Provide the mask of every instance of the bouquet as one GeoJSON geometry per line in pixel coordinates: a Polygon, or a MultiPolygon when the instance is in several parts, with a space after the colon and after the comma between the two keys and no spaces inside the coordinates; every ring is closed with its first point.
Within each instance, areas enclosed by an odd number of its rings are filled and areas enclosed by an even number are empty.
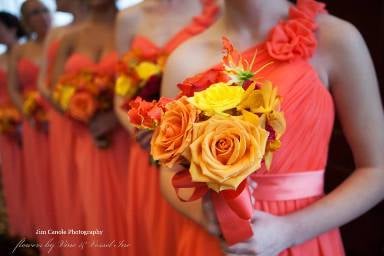
{"type": "Polygon", "coordinates": [[[27,90],[24,94],[23,104],[22,108],[24,116],[31,119],[36,127],[42,130],[46,130],[46,127],[48,119],[46,109],[46,104],[44,100],[38,91],[32,90],[28,91],[27,90]]]}
{"type": "Polygon", "coordinates": [[[84,70],[80,72],[72,74],[66,74],[61,77],[58,84],[55,89],[53,97],[63,111],[69,116],[74,119],[87,124],[93,116],[98,112],[111,110],[113,106],[114,76],[105,73],[92,70],[84,70]]]}
{"type": "Polygon", "coordinates": [[[166,59],[166,55],[160,53],[156,50],[151,51],[149,50],[145,51],[135,48],[126,53],[118,63],[117,72],[119,74],[116,83],[115,92],[116,94],[129,100],[136,96],[140,96],[147,100],[159,99],[159,94],[163,68],[166,59]]]}
{"type": "Polygon", "coordinates": [[[221,67],[213,73],[206,73],[190,79],[179,85],[182,91],[176,99],[168,99],[162,98],[158,101],[147,102],[138,97],[130,103],[129,118],[136,127],[154,130],[151,142],[151,155],[162,166],[171,168],[177,164],[185,166],[187,170],[181,171],[174,175],[172,183],[177,193],[180,188],[195,188],[194,192],[189,199],[178,197],[185,202],[197,199],[209,192],[213,201],[220,225],[224,236],[230,245],[245,239],[251,234],[234,235],[225,227],[226,223],[220,223],[220,214],[226,209],[221,206],[223,202],[232,213],[249,224],[252,212],[252,207],[246,179],[264,164],[268,169],[271,164],[273,154],[281,145],[281,138],[285,130],[285,123],[284,114],[280,110],[281,97],[278,96],[277,90],[270,81],[262,81],[256,78],[256,74],[271,63],[266,64],[255,71],[251,71],[255,58],[249,63],[236,51],[228,39],[224,38],[223,42],[225,51],[221,67]],[[197,78],[201,83],[195,83],[197,78]]]}
{"type": "Polygon", "coordinates": [[[21,123],[22,119],[20,112],[13,106],[7,105],[3,105],[5,106],[0,106],[0,134],[13,135],[17,132],[18,127],[21,123]]]}
{"type": "MultiPolygon", "coordinates": [[[[88,124],[93,117],[98,113],[113,110],[113,104],[115,80],[114,75],[92,69],[85,69],[80,72],[63,75],[59,80],[59,82],[55,89],[53,96],[54,100],[64,112],[66,114],[70,117],[84,124],[88,124]]],[[[107,137],[102,136],[102,137],[95,138],[99,147],[107,147],[109,142],[107,137]]]]}

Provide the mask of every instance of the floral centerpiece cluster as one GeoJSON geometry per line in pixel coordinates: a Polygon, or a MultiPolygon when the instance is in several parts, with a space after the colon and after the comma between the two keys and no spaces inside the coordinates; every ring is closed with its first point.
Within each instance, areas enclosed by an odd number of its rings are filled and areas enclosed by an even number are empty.
{"type": "MultiPolygon", "coordinates": [[[[190,201],[200,198],[209,191],[217,196],[222,197],[229,207],[242,219],[251,219],[252,207],[246,179],[264,164],[268,169],[271,164],[273,152],[279,149],[286,124],[283,112],[280,109],[281,98],[278,94],[276,89],[270,81],[262,81],[256,78],[256,74],[271,63],[265,64],[256,71],[252,71],[256,54],[251,62],[246,61],[234,48],[227,38],[223,38],[225,52],[221,66],[216,68],[211,74],[205,73],[197,76],[201,83],[195,83],[196,77],[185,80],[179,87],[182,91],[176,99],[170,99],[162,98],[158,101],[147,102],[138,97],[130,103],[129,117],[132,124],[141,129],[153,129],[153,135],[151,141],[151,155],[162,166],[171,168],[178,164],[183,165],[186,169],[175,174],[172,181],[177,193],[180,188],[195,188],[194,192],[191,197],[187,199],[179,197],[182,201],[190,201]],[[201,77],[208,77],[202,84],[201,77]]],[[[231,238],[231,234],[223,234],[230,243],[239,242],[231,238]]]]}

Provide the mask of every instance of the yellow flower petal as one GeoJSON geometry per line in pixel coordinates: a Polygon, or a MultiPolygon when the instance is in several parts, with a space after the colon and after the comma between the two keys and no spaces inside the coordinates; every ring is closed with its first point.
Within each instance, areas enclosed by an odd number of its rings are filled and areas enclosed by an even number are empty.
{"type": "Polygon", "coordinates": [[[72,86],[62,86],[60,90],[59,104],[62,109],[65,110],[68,108],[69,104],[70,101],[75,92],[75,88],[72,86]]]}
{"type": "Polygon", "coordinates": [[[204,91],[199,92],[195,92],[194,96],[188,99],[190,103],[194,105],[201,110],[205,112],[206,115],[211,116],[215,114],[224,115],[229,115],[223,112],[231,109],[236,108],[241,101],[245,92],[243,88],[239,86],[232,86],[225,83],[221,82],[212,85],[204,91]]]}
{"type": "Polygon", "coordinates": [[[284,115],[282,112],[274,111],[266,115],[267,122],[269,126],[271,126],[275,133],[276,139],[280,139],[283,134],[284,134],[286,127],[286,123],[284,115]]]}
{"type": "Polygon", "coordinates": [[[256,126],[261,126],[260,117],[253,113],[249,111],[243,110],[242,111],[241,110],[242,116],[244,120],[249,122],[256,126]]]}
{"type": "Polygon", "coordinates": [[[145,61],[140,63],[139,64],[139,65],[135,67],[135,70],[139,78],[143,80],[147,80],[152,76],[160,73],[161,71],[161,70],[160,66],[150,62],[145,61]]]}
{"type": "Polygon", "coordinates": [[[130,98],[134,96],[137,90],[136,85],[135,87],[131,78],[124,75],[122,75],[117,78],[115,86],[115,94],[122,97],[126,97],[130,98]]]}
{"type": "Polygon", "coordinates": [[[260,89],[255,89],[255,84],[253,84],[247,89],[241,102],[238,107],[240,109],[244,109],[249,110],[254,113],[262,114],[266,114],[271,112],[275,110],[279,110],[280,104],[280,99],[277,93],[277,89],[273,87],[272,83],[270,81],[266,81],[261,87],[260,89]]]}

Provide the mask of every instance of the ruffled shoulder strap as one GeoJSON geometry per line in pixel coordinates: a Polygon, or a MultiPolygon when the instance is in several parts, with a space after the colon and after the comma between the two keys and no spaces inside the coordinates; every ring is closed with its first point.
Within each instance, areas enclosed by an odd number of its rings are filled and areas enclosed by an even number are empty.
{"type": "Polygon", "coordinates": [[[309,59],[313,54],[317,46],[317,41],[315,36],[315,32],[317,28],[316,19],[318,14],[326,12],[324,3],[321,3],[314,0],[298,0],[296,6],[292,6],[289,11],[289,16],[287,20],[281,22],[271,30],[266,43],[267,49],[270,56],[275,59],[283,61],[292,61],[298,58],[309,59]]]}
{"type": "Polygon", "coordinates": [[[145,59],[155,59],[160,52],[162,50],[157,46],[150,40],[146,37],[139,35],[138,35],[134,37],[134,38],[131,45],[131,50],[132,50],[138,53],[145,59]]]}
{"type": "Polygon", "coordinates": [[[290,17],[295,18],[303,18],[309,20],[314,21],[316,17],[319,13],[324,13],[325,11],[325,4],[323,3],[312,0],[298,0],[296,6],[293,6],[290,10],[290,17]]]}
{"type": "Polygon", "coordinates": [[[202,12],[198,15],[194,17],[189,24],[185,26],[185,27],[172,37],[164,47],[164,51],[167,53],[170,53],[182,43],[191,37],[198,34],[202,32],[214,23],[216,19],[219,12],[219,7],[217,4],[217,0],[200,0],[202,7],[202,12]]]}

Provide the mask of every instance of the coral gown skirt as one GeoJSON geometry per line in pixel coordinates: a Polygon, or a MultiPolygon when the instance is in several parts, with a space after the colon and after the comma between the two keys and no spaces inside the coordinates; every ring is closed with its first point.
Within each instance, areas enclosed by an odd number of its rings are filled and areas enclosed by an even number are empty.
{"type": "MultiPolygon", "coordinates": [[[[28,220],[28,216],[23,213],[25,202],[24,179],[24,175],[21,139],[18,138],[19,134],[14,135],[8,134],[0,134],[0,154],[2,182],[7,215],[9,224],[9,230],[11,235],[16,235],[32,237],[32,229],[28,220]]],[[[0,108],[12,106],[8,93],[6,81],[6,72],[0,69],[0,108]]]]}
{"type": "MultiPolygon", "coordinates": [[[[126,234],[126,199],[124,196],[124,190],[128,166],[129,146],[129,135],[119,126],[108,136],[111,143],[106,149],[98,148],[87,126],[74,120],[69,120],[74,140],[70,147],[73,147],[74,167],[76,171],[76,179],[74,183],[76,187],[78,196],[80,200],[79,204],[83,210],[83,229],[88,230],[97,230],[102,231],[102,235],[90,236],[85,237],[87,255],[127,255],[129,244],[126,234]]],[[[113,52],[107,55],[98,63],[94,63],[88,56],[78,53],[73,54],[67,61],[65,68],[65,73],[78,72],[85,68],[99,69],[105,72],[114,73],[117,61],[117,54],[113,52]]]]}
{"type": "MultiPolygon", "coordinates": [[[[44,244],[52,238],[53,236],[39,234],[39,230],[47,230],[55,227],[55,217],[53,203],[51,180],[51,174],[49,164],[49,146],[47,129],[39,125],[32,125],[30,121],[24,119],[23,126],[23,153],[25,172],[25,181],[26,203],[25,207],[29,213],[33,229],[33,234],[36,234],[37,239],[40,244],[44,244]]],[[[37,84],[38,67],[31,61],[26,58],[19,60],[17,68],[20,84],[24,92],[37,90],[37,84]]],[[[42,245],[41,250],[42,255],[47,255],[49,248],[42,245]]]]}

